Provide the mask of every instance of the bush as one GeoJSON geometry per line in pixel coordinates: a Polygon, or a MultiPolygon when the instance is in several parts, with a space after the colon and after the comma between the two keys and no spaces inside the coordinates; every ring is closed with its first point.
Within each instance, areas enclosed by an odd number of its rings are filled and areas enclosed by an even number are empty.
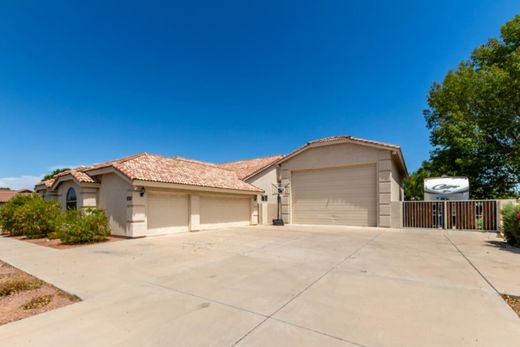
{"type": "Polygon", "coordinates": [[[88,209],[74,210],[68,210],[65,218],[65,222],[62,228],[52,236],[60,239],[64,243],[71,244],[97,242],[106,240],[110,233],[108,218],[103,210],[94,208],[86,208],[88,209]]]}
{"type": "Polygon", "coordinates": [[[24,310],[40,309],[48,305],[52,300],[53,295],[43,295],[45,296],[40,296],[32,299],[23,304],[21,307],[24,310]]]}
{"type": "Polygon", "coordinates": [[[14,225],[13,227],[16,232],[30,238],[38,238],[45,237],[49,234],[57,231],[61,225],[62,215],[60,207],[56,202],[46,201],[39,197],[28,200],[24,205],[18,206],[14,214],[14,225]]]}
{"type": "Polygon", "coordinates": [[[40,280],[24,275],[18,275],[7,280],[1,283],[0,284],[0,298],[6,296],[18,293],[19,292],[40,288],[44,283],[40,280]]]}
{"type": "Polygon", "coordinates": [[[59,226],[59,220],[61,215],[61,211],[57,203],[43,200],[41,197],[35,194],[19,194],[10,199],[0,210],[0,225],[3,231],[13,236],[24,235],[30,238],[44,237],[49,233],[56,231],[59,226]]]}
{"type": "Polygon", "coordinates": [[[514,205],[510,204],[505,206],[502,210],[503,232],[505,238],[508,244],[515,246],[520,247],[520,205],[514,205]]]}
{"type": "Polygon", "coordinates": [[[35,199],[40,198],[35,194],[18,194],[13,197],[6,202],[0,209],[0,226],[2,229],[2,231],[11,235],[22,235],[22,233],[17,227],[15,218],[15,214],[17,210],[28,202],[35,199]]]}

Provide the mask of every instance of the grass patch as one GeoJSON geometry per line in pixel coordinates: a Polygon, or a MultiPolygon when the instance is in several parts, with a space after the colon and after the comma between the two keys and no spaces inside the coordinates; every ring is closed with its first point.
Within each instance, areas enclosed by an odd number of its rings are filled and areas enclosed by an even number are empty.
{"type": "Polygon", "coordinates": [[[43,295],[45,296],[36,297],[28,301],[21,306],[22,309],[25,310],[38,309],[47,306],[52,300],[53,295],[43,295]]]}
{"type": "Polygon", "coordinates": [[[520,297],[512,296],[504,294],[501,294],[502,297],[506,302],[517,314],[520,318],[520,297]]]}
{"type": "Polygon", "coordinates": [[[70,294],[59,289],[56,289],[56,292],[58,296],[65,298],[72,302],[78,302],[82,300],[78,297],[78,296],[70,294]]]}
{"type": "Polygon", "coordinates": [[[21,275],[23,276],[18,276],[12,277],[0,283],[0,297],[11,295],[19,292],[36,289],[40,288],[44,282],[39,280],[21,275]]]}

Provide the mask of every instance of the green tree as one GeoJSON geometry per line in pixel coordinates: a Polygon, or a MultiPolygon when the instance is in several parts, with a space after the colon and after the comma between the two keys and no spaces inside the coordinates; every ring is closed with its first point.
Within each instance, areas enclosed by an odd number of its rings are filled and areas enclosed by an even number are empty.
{"type": "Polygon", "coordinates": [[[424,200],[424,179],[431,177],[438,176],[439,174],[433,170],[432,166],[429,162],[425,161],[419,169],[411,173],[404,181],[404,186],[405,200],[424,200]]]}
{"type": "Polygon", "coordinates": [[[56,169],[50,173],[46,175],[41,179],[44,181],[52,178],[56,175],[60,173],[71,169],[67,168],[59,168],[57,169],[56,169]]]}
{"type": "Polygon", "coordinates": [[[474,50],[470,58],[460,63],[457,69],[449,72],[441,84],[435,83],[431,88],[428,99],[429,107],[424,113],[427,125],[431,132],[430,140],[434,148],[431,153],[429,166],[435,168],[436,174],[467,176],[470,180],[471,198],[499,198],[517,195],[520,173],[520,15],[501,27],[501,39],[491,39],[485,44],[474,50]]]}

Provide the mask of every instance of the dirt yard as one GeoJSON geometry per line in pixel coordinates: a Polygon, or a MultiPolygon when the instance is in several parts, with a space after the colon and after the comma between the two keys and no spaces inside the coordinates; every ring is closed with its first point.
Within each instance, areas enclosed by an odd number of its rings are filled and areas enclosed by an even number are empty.
{"type": "Polygon", "coordinates": [[[31,239],[24,236],[10,236],[2,235],[8,237],[27,242],[35,244],[42,246],[49,247],[57,249],[68,249],[72,248],[88,246],[89,245],[102,243],[109,242],[113,242],[120,241],[129,239],[125,237],[113,236],[109,236],[105,241],[89,243],[75,244],[67,244],[63,243],[58,239],[41,238],[35,239],[31,239]]]}
{"type": "Polygon", "coordinates": [[[17,269],[10,265],[0,261],[0,325],[52,310],[58,308],[80,301],[78,297],[68,294],[53,286],[17,269]]]}
{"type": "Polygon", "coordinates": [[[518,315],[520,318],[520,297],[505,295],[506,294],[502,294],[502,297],[508,304],[518,315]]]}

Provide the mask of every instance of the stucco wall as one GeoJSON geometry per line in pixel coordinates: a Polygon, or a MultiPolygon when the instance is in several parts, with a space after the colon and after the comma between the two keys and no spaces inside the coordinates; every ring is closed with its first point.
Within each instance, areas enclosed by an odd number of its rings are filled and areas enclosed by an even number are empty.
{"type": "Polygon", "coordinates": [[[277,184],[278,174],[278,167],[275,165],[257,175],[254,176],[247,180],[247,182],[252,184],[259,188],[264,190],[264,194],[258,194],[257,199],[258,204],[266,204],[265,209],[260,209],[267,215],[260,215],[259,223],[270,224],[272,219],[276,218],[277,204],[277,196],[272,194],[272,185],[277,184]],[[263,203],[261,200],[261,195],[267,195],[268,201],[263,203]]]}
{"type": "Polygon", "coordinates": [[[131,185],[123,179],[115,174],[106,174],[100,177],[101,182],[98,193],[98,207],[105,210],[109,218],[112,234],[119,235],[126,235],[127,215],[127,196],[131,190],[131,185]]]}
{"type": "Polygon", "coordinates": [[[57,200],[64,211],[66,208],[66,196],[69,189],[70,188],[74,188],[76,193],[77,201],[77,207],[79,208],[83,207],[83,198],[82,194],[81,187],[73,181],[71,180],[60,183],[57,189],[57,200]]]}
{"type": "MultiPolygon", "coordinates": [[[[326,145],[308,149],[284,162],[281,163],[280,173],[282,180],[282,184],[291,183],[291,171],[324,168],[360,165],[365,164],[375,164],[377,173],[377,181],[375,182],[377,194],[377,206],[376,206],[378,218],[377,223],[378,226],[389,227],[393,224],[392,219],[394,213],[398,213],[398,208],[391,208],[391,201],[399,201],[399,186],[401,178],[393,159],[392,151],[373,147],[347,143],[340,144],[326,145]]],[[[282,215],[286,223],[292,223],[291,211],[292,213],[290,190],[284,196],[282,200],[282,215]]]]}
{"type": "Polygon", "coordinates": [[[403,178],[397,165],[398,165],[394,156],[393,160],[392,161],[392,167],[391,190],[391,201],[401,201],[404,199],[403,194],[404,196],[402,189],[402,182],[403,178]]]}

